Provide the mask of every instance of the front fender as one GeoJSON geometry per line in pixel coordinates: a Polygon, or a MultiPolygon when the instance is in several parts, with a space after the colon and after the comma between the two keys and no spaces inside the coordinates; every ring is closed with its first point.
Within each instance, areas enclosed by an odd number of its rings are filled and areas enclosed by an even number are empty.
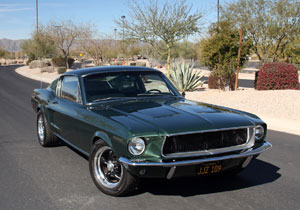
{"type": "Polygon", "coordinates": [[[95,132],[95,133],[93,137],[92,144],[91,146],[93,146],[93,145],[97,139],[101,139],[105,141],[110,147],[113,147],[112,143],[110,139],[106,133],[99,131],[95,132]]]}

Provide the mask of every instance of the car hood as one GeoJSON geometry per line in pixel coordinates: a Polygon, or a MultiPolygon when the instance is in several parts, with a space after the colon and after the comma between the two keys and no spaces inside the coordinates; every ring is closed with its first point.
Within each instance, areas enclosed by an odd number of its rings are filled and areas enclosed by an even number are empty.
{"type": "Polygon", "coordinates": [[[128,128],[134,135],[150,135],[154,132],[157,134],[167,135],[190,132],[238,127],[250,126],[254,126],[256,120],[250,116],[238,111],[209,104],[192,101],[184,99],[141,99],[137,100],[132,100],[107,103],[93,107],[92,110],[111,119],[112,120],[117,122],[128,128]]]}

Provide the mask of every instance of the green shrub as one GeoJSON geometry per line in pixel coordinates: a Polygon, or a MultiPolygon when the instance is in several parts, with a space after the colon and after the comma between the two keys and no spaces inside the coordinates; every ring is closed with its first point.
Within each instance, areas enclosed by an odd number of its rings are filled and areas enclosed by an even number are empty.
{"type": "Polygon", "coordinates": [[[194,71],[193,69],[193,65],[191,65],[184,63],[180,63],[182,64],[179,64],[172,66],[172,70],[170,75],[170,79],[177,89],[182,92],[191,91],[195,91],[198,87],[203,85],[203,81],[201,81],[203,77],[203,75],[201,75],[199,71],[194,71]]]}
{"type": "MultiPolygon", "coordinates": [[[[65,58],[63,57],[54,57],[56,58],[52,58],[52,65],[55,67],[66,67],[65,58]]],[[[72,58],[68,57],[68,62],[69,68],[72,66],[75,60],[72,58]]]]}
{"type": "Polygon", "coordinates": [[[299,88],[298,70],[294,65],[282,62],[277,62],[279,63],[272,63],[263,65],[261,69],[259,71],[257,75],[257,79],[255,87],[259,90],[271,90],[290,89],[294,89],[298,90],[299,88]]]}
{"type": "Polygon", "coordinates": [[[134,62],[130,63],[130,66],[136,66],[136,64],[137,63],[134,62]]]}
{"type": "Polygon", "coordinates": [[[136,62],[136,66],[139,66],[146,67],[146,62],[136,62]]]}
{"type": "Polygon", "coordinates": [[[212,72],[208,78],[208,88],[211,89],[222,89],[222,90],[226,89],[224,88],[229,86],[230,91],[231,90],[234,90],[236,77],[235,78],[235,74],[232,75],[230,81],[224,77],[218,76],[212,72]]]}
{"type": "Polygon", "coordinates": [[[58,74],[62,74],[66,72],[66,67],[57,67],[57,69],[56,69],[58,74]]]}
{"type": "Polygon", "coordinates": [[[51,65],[50,61],[44,60],[34,60],[35,61],[31,61],[29,64],[29,68],[31,69],[36,68],[41,68],[51,66],[51,65]]]}
{"type": "Polygon", "coordinates": [[[50,73],[54,72],[54,70],[53,66],[48,66],[46,67],[42,67],[40,71],[42,73],[46,72],[50,73]]]}

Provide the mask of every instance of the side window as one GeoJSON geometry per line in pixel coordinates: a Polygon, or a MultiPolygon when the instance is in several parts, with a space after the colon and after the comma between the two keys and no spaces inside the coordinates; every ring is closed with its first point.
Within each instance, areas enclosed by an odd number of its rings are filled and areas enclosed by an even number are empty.
{"type": "Polygon", "coordinates": [[[81,95],[79,85],[78,78],[74,76],[65,76],[62,81],[61,84],[61,98],[63,98],[74,102],[81,103],[81,95]]]}
{"type": "Polygon", "coordinates": [[[58,79],[54,80],[50,85],[50,89],[52,89],[55,93],[56,91],[56,90],[58,79]]]}

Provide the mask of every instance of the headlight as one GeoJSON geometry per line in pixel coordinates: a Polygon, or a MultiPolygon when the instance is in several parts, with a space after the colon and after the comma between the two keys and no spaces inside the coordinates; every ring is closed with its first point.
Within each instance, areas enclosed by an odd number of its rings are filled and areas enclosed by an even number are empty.
{"type": "Polygon", "coordinates": [[[139,155],[143,153],[145,149],[145,143],[143,139],[136,137],[138,138],[134,138],[129,142],[128,147],[129,152],[133,155],[139,155]]]}
{"type": "Polygon", "coordinates": [[[264,129],[261,125],[257,125],[259,126],[256,126],[255,131],[255,136],[256,140],[261,140],[264,136],[264,132],[265,134],[264,129]]]}

